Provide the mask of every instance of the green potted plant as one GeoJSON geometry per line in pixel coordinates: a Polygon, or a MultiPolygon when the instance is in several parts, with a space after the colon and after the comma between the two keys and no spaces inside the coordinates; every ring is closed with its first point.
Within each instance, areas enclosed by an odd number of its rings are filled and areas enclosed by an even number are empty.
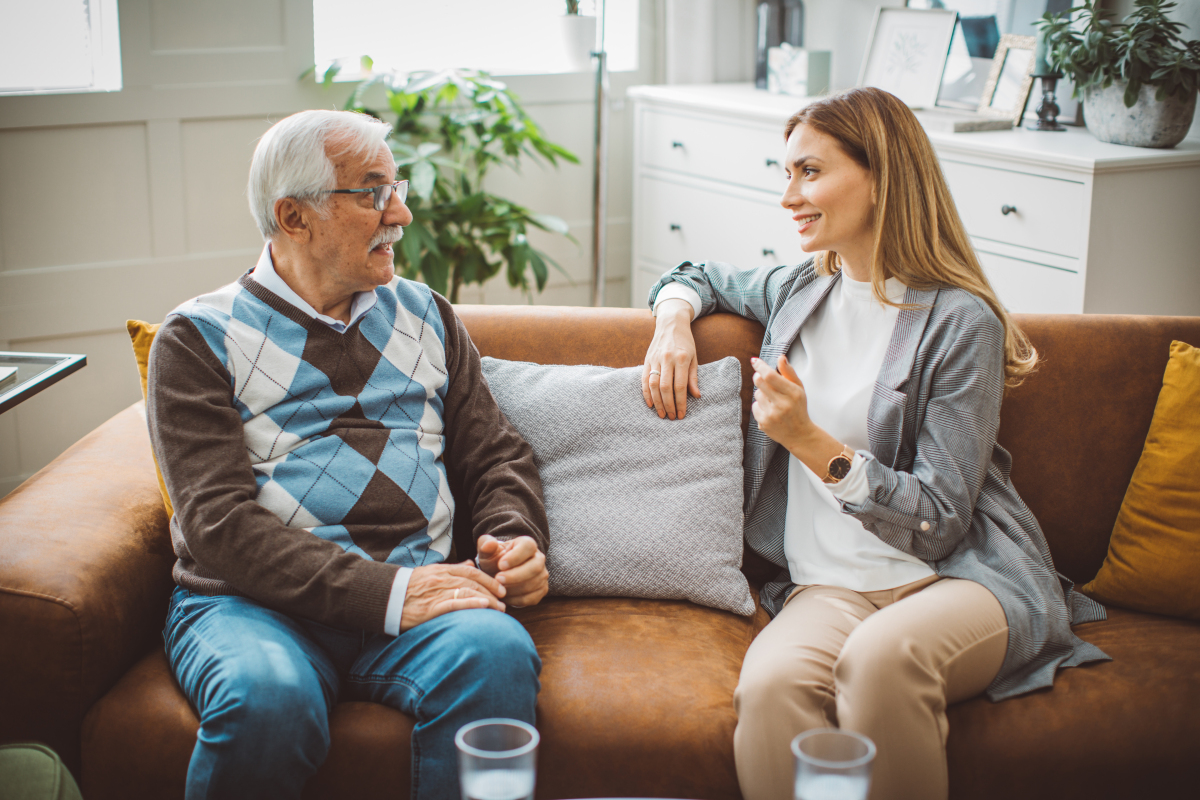
{"type": "Polygon", "coordinates": [[[1046,40],[1051,67],[1073,78],[1076,96],[1083,98],[1084,116],[1089,130],[1101,141],[1148,147],[1172,147],[1184,138],[1192,122],[1200,79],[1200,40],[1185,41],[1180,34],[1185,26],[1166,15],[1177,3],[1160,0],[1136,0],[1134,9],[1121,24],[1113,22],[1111,12],[1097,7],[1099,0],[1084,0],[1083,5],[1058,14],[1048,13],[1037,23],[1046,40]]]}
{"type": "MultiPolygon", "coordinates": [[[[538,213],[484,190],[484,178],[497,164],[519,170],[524,157],[558,166],[559,159],[579,164],[575,154],[547,140],[507,87],[481,71],[451,70],[398,76],[390,73],[375,74],[358,84],[344,106],[393,123],[389,143],[401,172],[411,181],[407,204],[414,216],[396,250],[396,270],[407,278],[420,279],[456,304],[462,285],[481,284],[504,270],[509,285],[530,294],[544,289],[551,265],[563,271],[558,264],[528,241],[530,227],[570,237],[566,223],[556,216],[538,213]],[[387,109],[369,108],[366,99],[376,86],[383,87],[387,109]]],[[[324,75],[325,85],[331,84],[336,66],[324,75]]],[[[371,71],[371,59],[363,58],[364,74],[371,71]]]]}

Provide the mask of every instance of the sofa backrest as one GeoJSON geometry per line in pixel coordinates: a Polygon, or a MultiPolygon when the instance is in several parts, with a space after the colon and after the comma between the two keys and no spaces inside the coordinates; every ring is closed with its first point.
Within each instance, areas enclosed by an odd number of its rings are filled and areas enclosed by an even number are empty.
{"type": "Polygon", "coordinates": [[[1172,339],[1200,346],[1200,317],[1109,315],[1016,315],[1016,320],[1040,354],[1040,368],[1023,385],[1010,392],[1003,403],[1000,441],[1013,455],[1012,481],[1045,530],[1058,570],[1079,583],[1093,579],[1106,555],[1109,537],[1127,487],[1142,450],[1160,389],[1172,339]]]}
{"type": "MultiPolygon", "coordinates": [[[[1059,571],[1080,583],[1093,578],[1104,558],[1112,526],[1143,445],[1158,395],[1171,341],[1175,338],[1200,347],[1200,318],[1102,315],[1017,315],[1016,319],[1041,355],[1041,366],[1025,383],[1005,396],[999,442],[1013,454],[1012,481],[1043,526],[1059,571]]],[[[647,310],[566,308],[523,306],[458,306],[458,311],[483,356],[552,364],[595,364],[614,367],[640,366],[653,335],[654,321],[647,310]]],[[[734,354],[743,363],[743,427],[748,420],[751,390],[749,358],[759,352],[763,326],[726,313],[702,318],[694,329],[701,364],[734,354]]],[[[764,578],[763,564],[747,564],[747,571],[764,578]]]]}

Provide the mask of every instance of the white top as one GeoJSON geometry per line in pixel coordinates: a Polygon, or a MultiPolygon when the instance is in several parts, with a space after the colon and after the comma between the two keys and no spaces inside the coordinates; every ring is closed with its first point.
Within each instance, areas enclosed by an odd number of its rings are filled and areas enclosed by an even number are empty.
{"type": "MultiPolygon", "coordinates": [[[[787,357],[806,388],[809,416],[818,427],[857,451],[868,450],[867,420],[870,401],[900,309],[882,304],[874,297],[870,283],[853,281],[845,273],[801,328],[787,357]]],[[[785,549],[792,581],[798,585],[833,585],[863,592],[894,588],[935,574],[926,563],[885,543],[842,510],[839,502],[861,503],[869,494],[864,458],[861,454],[855,456],[849,476],[831,487],[793,455],[789,460],[789,487],[785,526],[785,549]]],[[[886,281],[885,293],[892,302],[902,302],[907,288],[894,277],[886,281]]]]}
{"type": "MultiPolygon", "coordinates": [[[[264,248],[257,264],[250,274],[252,279],[296,308],[310,318],[322,323],[339,333],[343,333],[376,304],[377,297],[373,291],[356,292],[351,309],[351,318],[349,324],[320,313],[294,291],[275,271],[269,243],[264,248]]],[[[384,631],[390,635],[398,636],[407,589],[413,570],[406,567],[400,567],[394,580],[385,614],[384,631]]]]}
{"type": "MultiPolygon", "coordinates": [[[[870,283],[853,281],[845,273],[819,307],[802,326],[787,356],[806,388],[809,415],[815,424],[854,450],[868,450],[867,419],[870,401],[900,309],[883,305],[874,298],[870,283]]],[[[790,456],[788,501],[785,523],[785,549],[791,580],[798,585],[835,585],[863,592],[899,587],[935,574],[924,562],[889,545],[862,527],[861,523],[841,510],[840,502],[860,503],[869,496],[864,456],[854,457],[849,475],[835,486],[825,484],[795,456],[790,456]]],[[[654,307],[671,298],[687,299],[698,316],[701,303],[697,292],[675,281],[660,290],[654,307]]],[[[894,277],[885,283],[886,295],[895,302],[902,302],[907,288],[894,277]]]]}

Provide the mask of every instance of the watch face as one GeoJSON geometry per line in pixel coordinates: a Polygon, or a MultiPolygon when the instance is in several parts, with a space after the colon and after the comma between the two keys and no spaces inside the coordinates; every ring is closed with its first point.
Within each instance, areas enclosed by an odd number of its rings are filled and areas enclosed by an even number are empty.
{"type": "Polygon", "coordinates": [[[828,470],[831,477],[839,481],[845,478],[849,473],[851,466],[851,461],[844,456],[836,457],[829,463],[828,470]]]}

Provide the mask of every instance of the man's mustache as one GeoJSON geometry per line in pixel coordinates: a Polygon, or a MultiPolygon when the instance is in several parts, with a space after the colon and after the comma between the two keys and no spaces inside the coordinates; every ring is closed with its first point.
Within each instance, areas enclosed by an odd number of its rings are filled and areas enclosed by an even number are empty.
{"type": "Polygon", "coordinates": [[[404,235],[403,227],[399,225],[381,227],[371,241],[369,250],[384,244],[389,244],[400,240],[404,235]]]}

